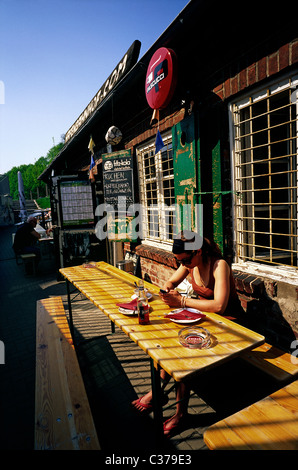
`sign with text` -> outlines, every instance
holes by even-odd
[[[89,226],[94,224],[94,213],[92,192],[91,185],[88,181],[72,180],[74,181],[61,181],[59,186],[60,190],[60,200],[61,206],[62,224],[64,227],[71,226],[81,226],[85,225]]]
[[[174,93],[177,81],[177,60],[175,52],[169,48],[161,47],[153,55],[148,66],[145,85],[145,92],[147,101],[150,107],[156,110],[164,108],[168,105]]]
[[[106,223],[106,235],[110,241],[133,241],[132,230],[132,220],[134,217],[130,216],[127,211],[134,203],[133,170],[133,159],[131,155],[131,150],[122,150],[115,152],[102,155],[103,180],[104,196],[104,203],[106,215],[98,225],[102,225]]]
[[[127,150],[124,150],[102,155],[102,160],[104,196],[105,203],[115,207],[118,205],[118,197],[122,197],[126,198],[126,210],[134,201],[133,174],[133,160],[131,154],[131,149]]]

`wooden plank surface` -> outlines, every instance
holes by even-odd
[[[57,297],[37,301],[36,363],[36,385],[35,408],[35,450],[69,450],[100,449],[94,424],[80,370],[73,344],[61,297]]]
[[[89,299],[134,341],[157,363],[177,381],[190,378],[192,374],[200,372],[232,358],[244,351],[257,346],[265,341],[264,337],[233,322],[213,313],[206,313],[207,318],[196,324],[208,329],[212,335],[212,344],[210,348],[203,350],[185,348],[179,343],[178,334],[180,330],[186,326],[172,322],[164,316],[172,310],[158,296],[159,288],[148,283],[144,284],[153,295],[150,305],[150,325],[139,325],[137,316],[130,316],[119,313],[116,303],[129,302],[135,289],[134,281],[139,279],[104,262],[98,262],[96,268],[86,268],[80,266],[69,268],[63,268],[59,271]]]
[[[211,426],[204,434],[204,440],[208,447],[213,450],[241,450],[245,449],[256,450],[298,450],[298,382],[295,381],[264,399],[226,418]]]
[[[294,377],[298,375],[298,362],[296,357],[266,343],[242,355],[243,359],[277,379],[283,381],[290,380]]]

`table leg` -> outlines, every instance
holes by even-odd
[[[163,439],[164,436],[163,431],[163,422],[162,403],[161,396],[162,398],[161,387],[160,367],[157,365],[155,368],[154,362],[152,358],[150,358],[151,374],[152,389],[153,397],[153,407],[154,417],[155,433],[157,440],[157,445],[159,445]]]
[[[73,320],[71,303],[70,292],[70,287],[68,279],[66,279],[67,296],[68,300],[69,318],[69,325],[73,341],[75,343],[74,335],[74,331]]]

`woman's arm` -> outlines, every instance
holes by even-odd
[[[186,278],[189,273],[188,269],[181,265],[179,267],[174,273],[168,281],[164,284],[163,288],[168,292],[176,287]]]
[[[215,313],[220,313],[220,314],[224,313],[229,301],[230,293],[230,274],[231,276],[230,268],[226,261],[222,259],[215,263],[213,273],[215,279],[214,292],[214,300],[216,308]]]

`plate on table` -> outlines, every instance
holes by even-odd
[[[138,314],[138,310],[132,310],[120,307],[119,306],[118,311],[121,313],[127,315],[136,315]]]
[[[177,309],[170,312],[169,314],[165,315],[165,317],[172,321],[176,323],[183,324],[191,324],[203,319],[207,316],[198,310],[191,308],[186,308],[184,309],[180,308],[182,309]]]

